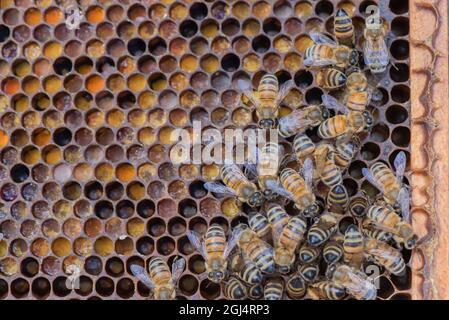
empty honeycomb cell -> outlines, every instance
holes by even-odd
[[[96,281],[95,285],[95,289],[96,291],[100,296],[107,297],[112,295],[114,291],[114,284],[113,280],[107,277],[101,277]]]
[[[22,299],[27,297],[29,293],[30,289],[30,285],[29,284],[25,279],[21,278],[17,278],[11,282],[10,290],[12,295],[16,298],[18,299]]]
[[[96,275],[100,274],[103,269],[103,264],[102,260],[98,257],[94,256],[89,256],[85,261],[84,266],[84,270],[88,273],[92,275]]]
[[[156,243],[156,248],[158,253],[164,256],[167,256],[173,253],[175,249],[176,245],[174,240],[170,237],[166,236],[159,238]]]
[[[79,288],[75,288],[75,292],[80,295],[83,296],[87,296],[92,293],[93,289],[93,282],[89,277],[85,276],[80,276],[79,281]]]
[[[128,299],[132,297],[134,294],[135,290],[135,286],[132,280],[128,278],[122,278],[124,279],[120,279],[117,283],[116,291],[118,295],[119,296],[124,299]]]
[[[179,280],[179,288],[182,293],[188,296],[191,296],[197,292],[199,285],[198,281],[194,276],[190,275],[183,275]]]
[[[107,260],[105,266],[105,270],[108,274],[110,276],[115,277],[119,277],[123,275],[124,273],[124,264],[122,260],[116,257],[114,257]]]
[[[350,165],[348,169],[348,174],[349,172],[350,176],[356,179],[360,179],[363,178],[362,169],[365,168],[366,168],[366,164],[364,162],[360,161],[356,160],[358,161],[353,161]]]
[[[403,107],[399,105],[391,105],[387,110],[385,114],[386,116],[387,121],[392,124],[399,124],[405,122],[408,118],[408,114],[407,110]]]
[[[38,299],[45,299],[50,295],[51,291],[51,285],[49,280],[43,277],[39,277],[35,279],[34,279],[31,286],[31,290],[34,297]]]
[[[399,0],[390,0],[389,3],[389,7],[392,12],[397,15],[399,15],[407,13],[409,10],[409,6],[408,2],[404,2]]]
[[[391,23],[391,31],[397,36],[404,36],[408,35],[409,31],[409,19],[405,17],[397,17],[393,19]]]
[[[404,82],[408,81],[409,77],[409,70],[408,65],[401,63],[397,63],[399,64],[395,64],[395,66],[390,68],[390,76],[393,81],[398,82]]]
[[[354,196],[357,192],[358,189],[357,182],[352,179],[347,178],[349,179],[344,179],[343,183],[347,190],[349,196]],[[363,190],[363,186],[362,184],[362,188]]]
[[[31,278],[35,276],[39,273],[39,262],[35,259],[31,257],[28,257],[21,261],[20,269],[22,274],[27,277]]]
[[[394,144],[399,147],[408,147],[410,143],[411,134],[409,128],[400,126],[401,127],[397,127],[392,131],[391,135],[391,139]]]
[[[406,40],[398,39],[400,40],[396,40],[391,44],[390,51],[393,57],[398,60],[405,60],[409,58],[409,45],[407,41]]]
[[[149,255],[153,253],[154,251],[154,241],[152,238],[148,237],[143,237],[139,239],[138,239],[136,243],[136,249],[140,254],[145,255]]]

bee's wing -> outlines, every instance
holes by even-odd
[[[282,84],[279,89],[278,95],[276,99],[276,104],[280,103],[287,95],[290,91],[294,85],[294,81],[291,79]]]
[[[192,230],[190,230],[187,232],[187,236],[190,242],[195,248],[203,257],[205,259],[207,259],[207,254],[205,248],[203,240],[202,242],[202,238],[199,234]]]
[[[307,119],[307,114],[304,110],[298,109],[287,115],[280,118],[278,122],[279,122],[279,127],[282,128],[286,128],[302,126],[304,131],[306,130],[308,126],[313,125],[314,121],[310,119]]]
[[[220,183],[216,182],[206,182],[204,185],[204,186],[208,191],[220,194],[229,195],[235,195],[235,191],[233,189],[226,186]]]
[[[237,244],[240,237],[244,229],[240,228],[235,228],[231,234],[230,235],[226,246],[223,255],[225,259],[227,258]]]
[[[408,189],[404,187],[402,187],[398,195],[398,199],[397,200],[401,209],[402,216],[405,221],[409,223],[411,222],[410,211],[410,193]]]
[[[286,225],[287,224],[280,224],[278,223],[275,227],[272,225],[271,224],[273,240],[273,245],[276,246],[279,239]]]
[[[366,168],[362,168],[362,173],[363,175],[371,184],[382,192],[384,192],[384,190],[383,186],[379,183],[377,181],[372,174],[370,170]]]
[[[322,99],[323,105],[330,109],[346,114],[348,111],[348,109],[335,98],[332,96],[327,94],[323,94],[322,97]]]
[[[377,248],[373,248],[368,250],[368,253],[376,257],[378,257],[386,260],[393,261],[397,259],[400,255],[400,254],[395,255],[393,252],[397,249],[391,248],[391,251],[386,250]]]
[[[249,178],[247,179],[253,180],[257,178],[258,174],[257,165],[253,163],[246,163],[244,166],[244,174]]]
[[[155,284],[154,283],[148,275],[144,268],[138,265],[134,264],[130,266],[130,269],[133,275],[140,281],[144,284],[150,289],[152,290],[155,288]]]
[[[177,283],[179,278],[183,272],[185,267],[185,259],[182,257],[177,256],[173,262],[172,267],[172,278],[174,283]]]
[[[308,187],[310,189],[312,189],[313,185],[313,163],[311,159],[310,158],[306,158],[303,164],[302,171],[305,183]]]
[[[254,106],[258,105],[257,104],[257,99],[254,95],[253,91],[249,84],[245,81],[240,79],[240,80],[237,81],[237,85],[238,89],[242,91],[245,96],[249,99]]]
[[[286,197],[292,200],[292,195],[278,183],[273,182],[273,181],[270,180],[266,182],[267,187],[275,193],[283,197]]]
[[[322,33],[316,32],[311,32],[310,34],[310,38],[317,44],[324,44],[337,45],[337,43],[332,39],[328,36]]]
[[[365,293],[368,291],[372,292],[376,292],[377,290],[374,284],[358,275],[350,271],[347,274],[350,279],[350,281],[346,283],[345,284],[344,286],[349,290],[347,291],[358,293],[362,296],[365,296]],[[374,300],[376,296],[374,293],[373,298]]]
[[[402,151],[398,153],[394,161],[394,165],[396,172],[397,183],[402,184],[402,181],[406,166],[406,156],[404,152]]]
[[[307,57],[303,62],[305,67],[322,67],[329,66],[335,64],[335,60],[327,59],[319,58],[321,59],[314,59],[310,57]]]

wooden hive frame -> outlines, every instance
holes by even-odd
[[[449,130],[447,102],[448,96],[448,49],[447,44],[448,34],[447,1],[437,0],[410,0],[410,33],[411,43],[410,47],[412,119],[411,126],[412,141],[411,146],[411,163],[412,175],[411,184],[413,192],[412,203],[412,208],[414,227],[419,236],[431,235],[427,242],[414,252],[412,259],[412,299],[449,299],[449,217],[447,213],[449,185],[448,167],[449,163],[449,152],[448,148]]]

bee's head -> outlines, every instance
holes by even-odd
[[[349,62],[351,66],[356,66],[358,64],[359,60],[359,54],[357,50],[353,49],[350,53]]]
[[[363,114],[363,116],[365,120],[366,126],[365,124],[366,129],[369,129],[373,126],[374,122],[373,118],[370,112],[368,111],[364,111]]]
[[[317,215],[319,210],[319,206],[318,205],[314,203],[308,207],[303,211],[303,215],[306,217],[312,217]]]
[[[264,195],[260,191],[256,191],[249,197],[248,201],[248,205],[249,205],[253,207],[257,207],[262,205],[264,199]]]
[[[261,119],[258,124],[260,128],[265,129],[272,129],[276,127],[277,126],[277,122],[276,119]]]
[[[417,243],[417,239],[418,240],[416,235],[413,235],[412,237],[405,239],[404,243],[404,247],[409,250],[410,250],[416,247]]]
[[[265,198],[270,200],[271,199],[274,197],[274,194],[272,190],[270,189],[265,189],[263,192],[263,194]]]
[[[290,267],[286,265],[282,266],[278,266],[280,267],[278,269],[281,274],[286,274],[290,272]]]
[[[323,107],[321,110],[321,114],[323,119],[328,119],[330,116],[330,114],[327,108]]]
[[[208,273],[208,279],[211,281],[215,283],[221,283],[221,282],[224,278],[225,275],[224,274],[222,271],[216,270],[217,271],[212,271]]]

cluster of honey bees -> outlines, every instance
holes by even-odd
[[[256,299],[277,300],[285,298],[296,299],[302,298],[339,300],[348,298],[363,299],[376,299],[377,287],[364,271],[365,263],[373,263],[392,275],[401,276],[406,273],[406,265],[401,250],[414,248],[419,243],[410,223],[410,199],[408,186],[402,182],[406,164],[405,152],[397,153],[393,167],[379,160],[362,171],[365,178],[381,192],[374,198],[367,195],[350,197],[343,181],[343,175],[359,151],[360,133],[369,133],[374,120],[367,107],[376,97],[376,90],[370,79],[383,74],[390,62],[386,41],[386,31],[381,19],[367,19],[363,36],[363,49],[358,51],[352,20],[345,10],[339,9],[334,18],[335,40],[325,34],[313,33],[309,35],[315,43],[304,52],[304,66],[317,70],[317,82],[326,93],[322,95],[322,104],[303,106],[284,116],[279,116],[279,106],[294,85],[292,79],[280,85],[276,76],[269,74],[263,76],[255,92],[243,82],[239,83],[243,96],[249,104],[254,106],[259,128],[277,129],[280,137],[292,145],[289,154],[281,144],[269,141],[257,151],[257,161],[253,163],[222,165],[220,173],[222,182],[208,182],[204,185],[211,193],[231,195],[251,208],[247,224],[242,223],[227,231],[220,224],[211,224],[204,236],[190,230],[187,235],[190,242],[205,260],[205,276],[212,282],[221,284],[224,295],[230,299]],[[131,269],[135,276],[152,289],[155,299],[174,299],[176,295],[176,284],[185,267],[185,259],[176,258],[171,271],[165,260],[154,258],[150,261],[148,274],[143,267],[135,265]],[[356,221],[338,232],[340,219],[348,213]],[[319,182],[325,186],[325,203],[320,203],[317,198]],[[306,131],[316,127],[320,142],[314,142]],[[295,212],[287,212],[286,203],[294,203]],[[343,90],[343,97],[335,98],[332,93]]]

